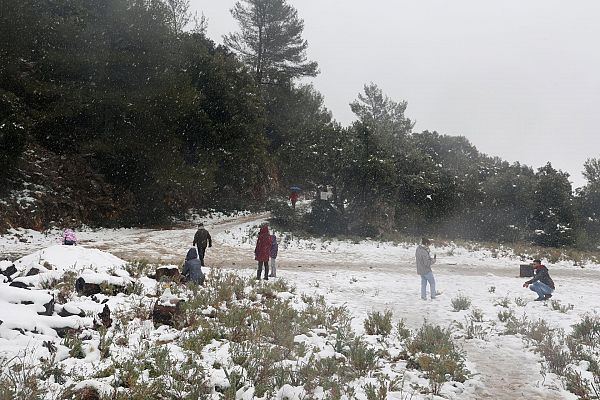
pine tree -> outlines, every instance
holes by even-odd
[[[239,22],[240,32],[232,33],[224,37],[225,44],[235,51],[252,70],[258,84],[272,84],[287,83],[298,77],[309,76],[316,76],[318,72],[317,62],[307,61],[306,52],[308,45],[307,41],[302,38],[304,23],[298,16],[297,10],[284,0],[243,0],[237,2],[231,10],[233,17]]]

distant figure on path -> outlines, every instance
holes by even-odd
[[[436,261],[436,256],[431,257],[429,248],[430,240],[426,238],[422,238],[422,243],[417,248],[415,252],[417,272],[421,277],[421,299],[426,301],[427,297],[426,289],[428,282],[430,287],[430,295],[432,300],[436,298],[435,279],[431,267]]]
[[[201,262],[198,256],[196,248],[194,246],[188,250],[185,261],[182,271],[182,275],[186,277],[189,280],[194,282],[199,285],[203,285],[205,277],[201,269]]]
[[[204,224],[201,222],[198,226],[198,229],[194,236],[193,242],[193,246],[197,246],[200,260],[202,266],[205,266],[204,259],[207,246],[212,248],[212,240],[210,235],[208,231],[204,228]]]
[[[296,191],[292,191],[289,197],[289,198],[291,202],[292,208],[295,209],[296,203],[298,200],[299,196],[297,192]]]
[[[66,229],[63,233],[63,245],[76,245],[77,239],[73,230],[69,229]]]
[[[537,293],[539,297],[534,300],[539,301],[546,300],[552,297],[552,294],[555,289],[554,283],[550,276],[547,268],[545,265],[541,264],[541,260],[537,259],[533,261],[534,271],[534,277],[530,280],[525,282],[522,287],[526,288],[529,287],[529,289]]]
[[[270,261],[271,273],[268,277],[276,277],[276,260],[278,253],[278,244],[277,240],[276,235],[272,234],[271,237]]]
[[[256,279],[260,281],[261,274],[264,265],[264,279],[268,281],[269,269],[269,260],[271,252],[271,247],[272,239],[269,233],[267,224],[264,224],[260,229],[255,249],[255,259],[258,263],[257,275]]]

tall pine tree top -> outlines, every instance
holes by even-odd
[[[318,72],[318,63],[307,60],[306,51],[308,44],[302,37],[304,22],[298,16],[297,10],[284,0],[244,0],[236,2],[231,12],[240,25],[240,31],[224,36],[225,44],[241,56],[244,62],[252,68],[257,84],[269,84],[286,83],[296,78],[304,76],[316,76]]]

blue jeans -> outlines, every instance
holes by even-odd
[[[432,272],[430,272],[424,275],[421,275],[421,298],[425,301],[427,297],[426,294],[426,290],[427,284],[429,281],[431,298],[435,299],[436,295],[435,284],[435,280]]]
[[[538,298],[544,298],[546,294],[550,294],[555,290],[553,289],[547,285],[539,281],[537,281],[529,285],[529,289],[537,293],[538,294]]]

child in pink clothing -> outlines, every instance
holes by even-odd
[[[63,234],[63,244],[66,245],[76,245],[77,239],[74,232],[70,229],[66,229]]]

